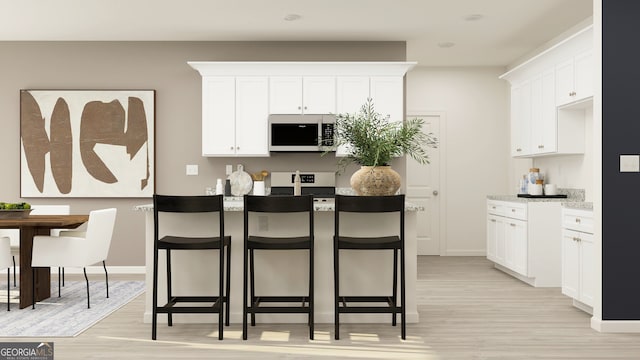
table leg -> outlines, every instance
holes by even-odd
[[[36,272],[35,282],[36,286],[36,301],[40,301],[50,297],[50,268],[45,268],[33,269],[31,266],[31,260],[34,235],[49,235],[50,231],[48,228],[43,229],[30,227],[22,227],[20,230],[20,301],[19,308],[21,309],[32,305],[32,272]]]

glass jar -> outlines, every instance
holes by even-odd
[[[542,176],[540,173],[539,168],[530,168],[527,177],[529,185],[530,184],[536,184],[536,180],[542,180]]]

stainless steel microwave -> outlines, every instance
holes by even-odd
[[[335,151],[334,142],[334,137],[335,115],[327,114],[306,114],[302,115],[282,114],[271,114],[268,119],[269,141],[269,151],[276,152],[312,152]]]

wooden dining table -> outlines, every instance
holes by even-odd
[[[35,270],[35,282],[36,302],[49,298],[51,293],[50,284],[50,268],[41,268],[33,269],[31,265],[33,242],[34,236],[39,235],[49,236],[51,229],[74,229],[88,221],[89,215],[32,215],[22,218],[16,218],[0,219],[0,228],[20,229],[20,258],[19,262],[20,266],[20,295],[19,308],[21,309],[31,305],[32,301],[33,282],[32,275]]]

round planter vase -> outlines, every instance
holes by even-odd
[[[366,196],[372,196],[395,195],[401,184],[401,178],[399,174],[389,166],[361,166],[360,170],[356,171],[352,176],[349,183],[357,195]]]

